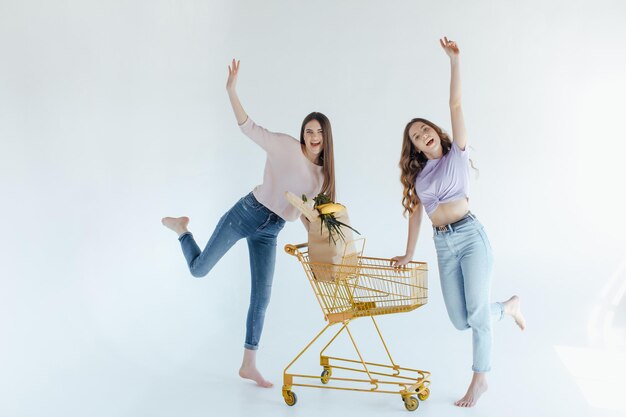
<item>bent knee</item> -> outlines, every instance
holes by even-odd
[[[476,331],[489,331],[491,328],[489,321],[485,322],[484,320],[469,320],[468,323],[469,327]]]
[[[190,268],[191,275],[196,278],[200,278],[205,277],[208,273],[208,271],[201,270],[194,268]]]
[[[465,320],[455,319],[451,319],[453,326],[458,330],[466,330],[470,328],[470,324]]]
[[[466,330],[470,328],[470,325],[467,323],[453,323],[453,324],[456,329],[461,331]]]

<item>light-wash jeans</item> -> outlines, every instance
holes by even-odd
[[[436,246],[442,293],[449,317],[455,327],[460,330],[472,328],[473,354],[473,362],[472,371],[477,372],[489,372],[491,367],[492,331],[492,318],[501,319],[503,314],[503,305],[499,303],[490,303],[490,288],[493,259],[491,246],[482,224],[470,213],[470,218],[458,226],[449,226],[445,232],[434,228],[434,241]]]
[[[205,248],[201,252],[192,235],[189,231],[178,238],[191,273],[194,277],[205,277],[227,251],[240,239],[247,238],[251,275],[251,293],[246,325],[246,335],[244,347],[253,350],[257,350],[263,327],[266,309],[270,299],[276,256],[277,236],[284,226],[286,221],[257,201],[253,194],[250,193],[238,201],[227,213],[222,216]]]

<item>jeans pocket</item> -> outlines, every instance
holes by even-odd
[[[272,215],[270,214],[266,216],[265,219],[259,226],[256,230],[258,232],[260,231],[269,232],[272,224]]]
[[[277,236],[279,232],[283,229],[285,222],[284,220],[274,213],[270,213],[265,220],[257,229],[257,231],[262,232],[270,235]]]

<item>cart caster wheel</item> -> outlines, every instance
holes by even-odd
[[[429,388],[427,388],[418,394],[418,396],[419,400],[424,401],[429,398],[430,392]]]
[[[328,384],[330,378],[332,374],[332,371],[329,369],[324,369],[321,374],[321,375],[320,379],[323,384]]]
[[[418,408],[419,404],[418,399],[413,396],[407,397],[409,398],[404,399],[405,407],[408,411],[414,411]]]
[[[297,402],[297,397],[295,393],[291,391],[287,391],[283,392],[283,395],[285,403],[289,406],[294,406]]]

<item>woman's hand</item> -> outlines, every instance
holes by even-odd
[[[240,126],[245,123],[248,117],[238,97],[236,90],[236,84],[240,62],[233,59],[232,64],[228,66],[229,73],[227,82],[226,87],[228,94],[237,122]]]
[[[412,261],[411,257],[405,254],[406,255],[398,256],[391,258],[391,266],[396,267],[394,268],[399,268],[407,264]]]
[[[235,91],[236,89],[236,84],[238,73],[240,62],[233,59],[232,64],[228,66],[229,73],[226,88],[229,93]]]
[[[459,56],[460,51],[455,41],[449,40],[445,36],[444,39],[440,39],[440,43],[442,47],[446,53],[450,58],[455,58]]]

